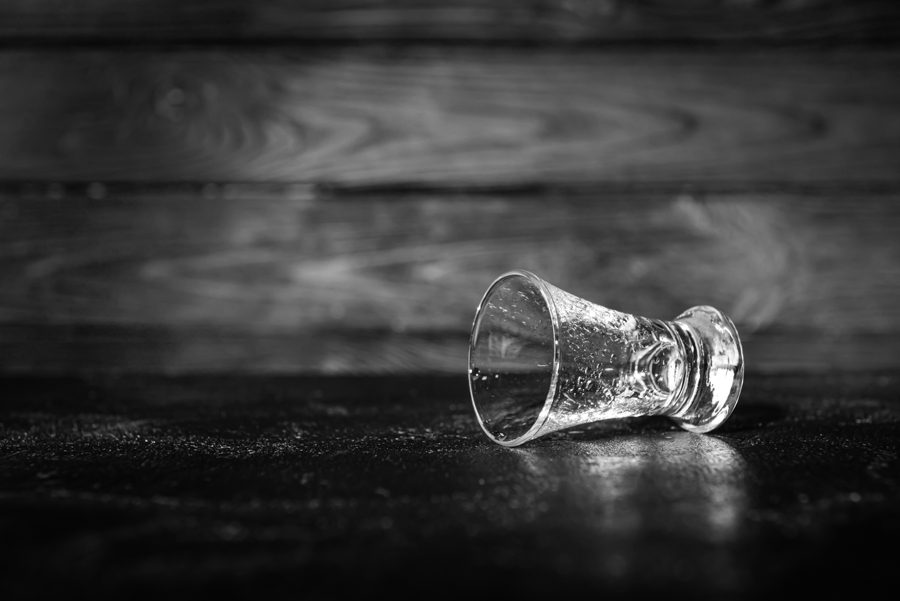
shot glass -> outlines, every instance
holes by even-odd
[[[468,361],[470,394],[478,423],[490,439],[503,446],[517,446],[549,433],[606,419],[655,415],[665,415],[690,432],[707,433],[720,426],[732,413],[738,401],[743,381],[743,350],[733,321],[711,306],[694,306],[669,322],[615,311],[565,292],[527,271],[510,271],[493,281],[477,308],[470,340]]]

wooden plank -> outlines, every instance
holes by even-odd
[[[467,337],[477,300],[494,277],[512,268],[528,268],[563,288],[609,307],[650,317],[671,318],[694,304],[713,304],[734,318],[746,343],[749,369],[886,367],[895,363],[900,342],[900,204],[896,194],[715,193],[711,194],[564,192],[518,196],[438,193],[327,195],[298,188],[270,189],[256,198],[252,187],[212,189],[194,197],[179,188],[136,191],[87,187],[79,195],[50,186],[51,199],[7,191],[0,202],[0,271],[5,274],[0,296],[2,369],[9,371],[264,371],[340,373],[427,371],[457,372],[464,367]]]
[[[762,53],[534,52],[417,49],[401,52],[364,50],[291,53],[227,52],[0,52],[0,180],[58,180],[315,182],[349,186],[395,185],[500,186],[588,183],[664,184],[741,182],[897,184],[900,179],[900,78],[900,53]]]
[[[621,42],[691,43],[770,42],[789,44],[812,41],[880,43],[896,42],[900,12],[896,3],[886,0],[775,2],[752,0],[741,2],[685,2],[677,0],[645,2],[574,2],[562,0],[374,0],[307,0],[299,3],[280,0],[189,0],[180,2],[175,0],[83,0],[74,4],[49,0],[17,0],[0,5],[0,35],[4,40],[129,41],[326,41],[403,40],[433,42],[459,41],[488,43],[507,42],[564,43]]]

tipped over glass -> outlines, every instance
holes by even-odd
[[[688,431],[706,433],[722,425],[737,405],[743,380],[743,354],[738,334],[731,320],[715,308],[700,305],[687,310],[670,322],[621,313],[568,294],[527,271],[512,271],[501,276],[490,285],[477,309],[469,345],[469,387],[477,420],[488,437],[503,446],[517,446],[551,432],[606,419],[654,415],[666,415]]]

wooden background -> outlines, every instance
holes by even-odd
[[[611,308],[669,319],[692,304],[713,304],[733,316],[743,337],[749,371],[858,369],[896,367],[900,341],[900,8],[895,2],[474,1],[86,1],[16,0],[0,5],[0,370],[7,373],[161,372],[166,373],[464,373],[468,333],[475,305],[493,277],[511,268],[528,268],[561,287]]]

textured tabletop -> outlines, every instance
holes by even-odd
[[[897,451],[900,432],[900,378],[892,374],[749,376],[739,409],[716,435],[691,435],[658,418],[613,422],[549,437],[512,450],[493,445],[476,428],[463,378],[114,377],[4,380],[0,425],[0,546],[4,551],[2,586],[19,595],[88,593],[95,599],[141,594],[181,599],[212,591],[307,599],[404,591],[441,598],[470,597],[475,591],[531,597],[563,591],[580,594],[701,593],[746,597],[793,588],[826,592],[890,583],[897,560],[891,546],[900,531],[900,474]]]

